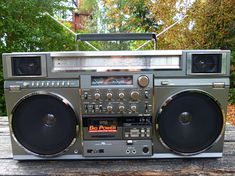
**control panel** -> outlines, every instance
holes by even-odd
[[[81,75],[81,87],[82,109],[82,113],[88,115],[96,114],[105,115],[129,115],[140,116],[151,115],[152,113],[153,90],[152,87],[153,86],[152,79],[152,75],[135,75],[124,75],[114,76],[101,76]]]
[[[152,155],[152,122],[153,100],[153,75],[151,74],[107,75],[98,74],[96,75],[80,75],[80,88],[81,104],[83,136],[84,142],[83,148],[84,156],[124,156],[131,157],[140,156],[142,157]]]

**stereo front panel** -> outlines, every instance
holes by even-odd
[[[10,53],[3,55],[4,83],[5,96],[10,126],[13,155],[14,159],[21,160],[92,159],[123,159],[146,158],[187,158],[210,157],[221,157],[223,153],[225,118],[229,85],[230,52],[225,50],[181,50],[171,51],[166,50],[162,51],[128,51],[78,52]]]

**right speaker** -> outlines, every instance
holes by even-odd
[[[221,72],[222,60],[222,55],[220,54],[193,54],[192,57],[192,73],[219,73]]]
[[[189,91],[183,91],[174,95],[168,99],[163,104],[159,111],[158,118],[159,133],[161,142],[167,147],[177,153],[185,155],[191,155],[205,150],[212,146],[215,141],[219,138],[224,126],[224,119],[223,114],[219,105],[216,100],[206,93],[201,91],[187,90]]]
[[[154,113],[155,115],[154,124],[156,124],[156,130],[154,131],[153,138],[154,145],[153,147],[154,157],[159,158],[187,158],[222,157],[223,153],[224,136],[226,120],[227,99],[229,90],[229,52],[222,53],[218,51],[207,51],[198,50],[194,51],[189,51],[182,56],[182,71],[180,75],[175,71],[167,71],[164,75],[159,73],[157,78],[154,81]]]

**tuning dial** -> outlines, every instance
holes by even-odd
[[[107,110],[108,112],[112,112],[113,108],[110,104],[108,107],[107,105]]]
[[[140,87],[147,87],[149,83],[149,79],[146,75],[142,75],[138,77],[138,83]]]
[[[120,112],[123,112],[125,108],[123,105],[120,105],[119,108]]]
[[[95,93],[94,96],[96,100],[99,100],[100,98],[100,93]]]
[[[119,92],[119,98],[122,99],[124,98],[125,94],[121,92],[120,94]]]
[[[137,110],[137,107],[134,105],[131,106],[131,111],[134,112],[138,111]]]
[[[110,92],[106,94],[107,98],[110,99],[112,98],[112,92],[111,94]]]
[[[139,92],[137,91],[132,91],[131,94],[131,98],[135,101],[137,101],[139,98]]]

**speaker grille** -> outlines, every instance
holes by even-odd
[[[159,134],[163,142],[171,149],[178,153],[185,154],[190,154],[197,153],[206,149],[214,143],[214,142],[219,136],[223,128],[223,115],[219,106],[214,100],[207,96],[203,94],[196,92],[191,92],[187,91],[189,92],[184,92],[177,95],[169,102],[162,108],[162,112],[158,115]]]
[[[222,55],[220,54],[193,54],[192,57],[192,73],[221,73],[222,59]]]
[[[12,57],[12,75],[15,76],[28,76],[33,75],[31,76],[37,75],[41,75],[41,57]]]
[[[59,153],[65,150],[72,142],[76,136],[76,117],[74,112],[71,107],[67,105],[60,99],[54,96],[50,95],[46,95],[38,94],[27,98],[20,103],[16,108],[13,113],[12,122],[12,127],[13,133],[18,142],[24,147],[31,152],[41,155],[54,155]]]

